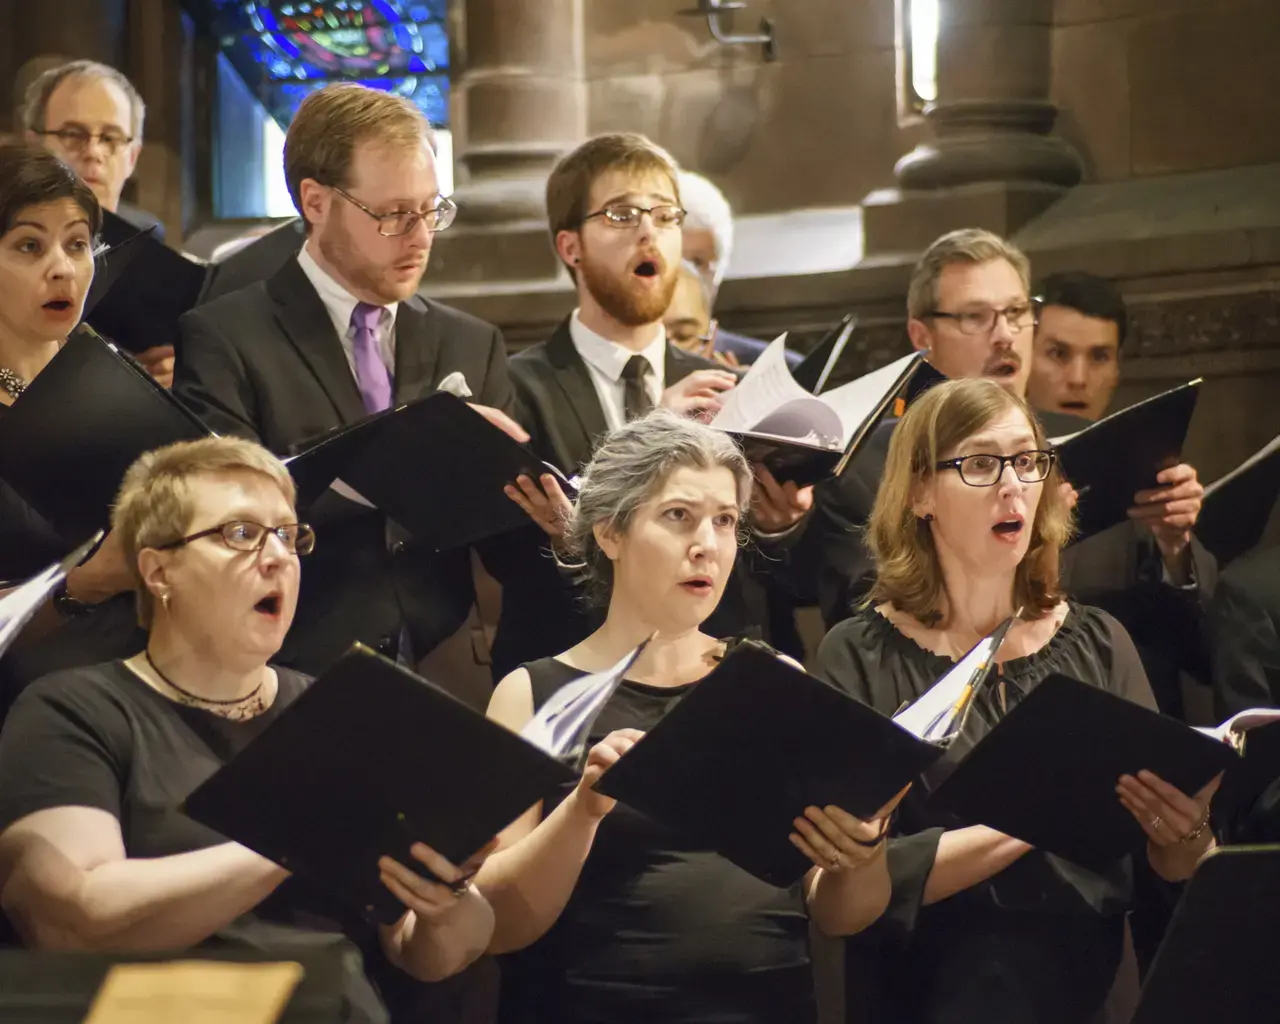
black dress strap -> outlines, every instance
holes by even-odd
[[[538,710],[563,686],[587,674],[582,670],[572,667],[551,656],[523,664],[530,677],[534,711]]]

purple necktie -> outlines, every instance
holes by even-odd
[[[361,302],[354,307],[351,318],[351,325],[354,330],[353,346],[356,380],[366,411],[370,413],[380,412],[390,407],[392,398],[392,387],[390,375],[380,353],[376,330],[384,308]]]

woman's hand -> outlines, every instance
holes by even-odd
[[[455,866],[427,845],[416,842],[410,851],[415,860],[422,864],[440,881],[433,882],[390,857],[383,856],[379,861],[380,878],[385,887],[421,921],[432,922],[450,914],[470,887],[470,880],[479,870],[489,855],[497,848],[498,841],[496,837],[460,867]]]
[[[1190,877],[1199,861],[1214,845],[1215,840],[1208,826],[1211,802],[1222,781],[1221,772],[1192,798],[1150,772],[1143,769],[1136,776],[1122,775],[1116,790],[1120,800],[1139,823],[1148,839],[1148,858],[1155,871],[1168,881],[1180,881]]]
[[[829,805],[824,808],[806,807],[804,816],[794,819],[795,830],[789,838],[814,864],[830,875],[860,868],[884,850],[889,816],[910,788],[909,784],[866,821],[857,818],[837,806]]]
[[[554,541],[561,540],[573,510],[573,505],[563,491],[554,475],[548,473],[540,475],[540,486],[528,475],[519,475],[515,485],[509,484],[504,487],[505,495],[514,502]]]
[[[623,729],[612,732],[590,750],[581,780],[571,795],[576,807],[592,819],[599,820],[609,813],[615,806],[616,800],[595,792],[593,787],[600,777],[644,735],[642,731],[634,729]]]
[[[135,590],[135,578],[128,565],[125,554],[123,541],[116,532],[112,530],[105,538],[93,555],[82,565],[70,571],[66,580],[66,592],[69,597],[86,604],[97,604],[120,593]]]

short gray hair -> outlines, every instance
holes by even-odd
[[[687,213],[684,225],[686,229],[710,231],[715,241],[718,262],[713,283],[718,287],[724,278],[732,252],[734,239],[734,223],[731,207],[720,189],[704,176],[682,169],[679,173],[678,187],[681,201]]]
[[[661,488],[674,470],[684,467],[709,469],[723,466],[734,475],[739,506],[745,513],[750,503],[753,479],[750,464],[730,435],[660,408],[610,433],[600,444],[583,474],[574,511],[567,525],[563,545],[578,564],[592,600],[605,605],[612,589],[612,564],[600,547],[593,532],[598,525],[620,535],[626,532],[639,507]]]
[[[47,129],[47,108],[52,95],[59,85],[71,78],[81,78],[111,82],[123,91],[130,104],[132,122],[130,130],[134,142],[141,142],[145,117],[145,105],[139,92],[125,75],[111,66],[88,60],[76,60],[47,70],[32,81],[25,93],[22,118],[24,130],[41,132]]]
[[[913,319],[922,319],[936,309],[938,280],[946,267],[956,263],[979,264],[1001,259],[1009,263],[1018,273],[1026,290],[1030,291],[1030,264],[1025,254],[1016,246],[990,231],[976,228],[966,228],[947,233],[935,240],[921,257],[915,267],[910,281],[907,303],[908,316]]]

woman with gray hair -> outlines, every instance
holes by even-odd
[[[590,1021],[806,1022],[814,1019],[812,972],[807,949],[808,915],[830,934],[850,934],[871,923],[885,907],[890,887],[878,822],[862,822],[837,809],[798,808],[791,841],[818,865],[787,891],[758,880],[723,857],[594,791],[595,780],[713,669],[726,646],[700,629],[718,602],[737,555],[742,515],[750,500],[752,477],[747,461],[728,435],[660,410],[618,429],[601,444],[587,469],[565,540],[583,567],[594,597],[608,603],[605,623],[587,639],[558,656],[529,663],[507,676],[495,690],[488,715],[511,729],[522,729],[542,704],[566,683],[616,664],[643,641],[650,641],[593,725],[591,750],[581,780],[558,798],[535,807],[502,834],[499,847],[477,875],[477,884],[495,910],[494,953],[520,952],[504,968],[503,1019],[573,1024]]]

